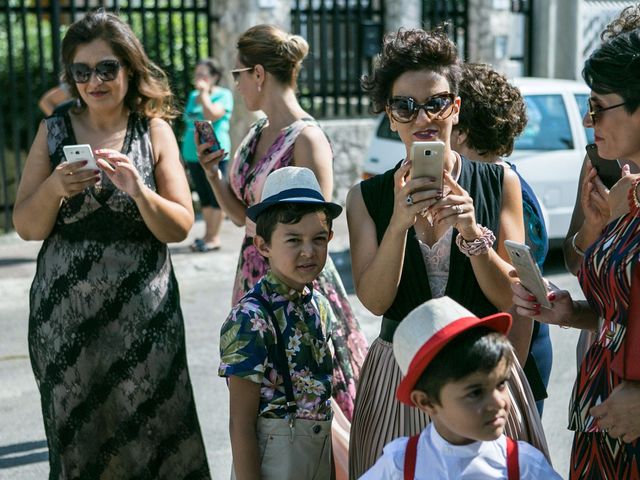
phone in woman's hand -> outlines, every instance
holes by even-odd
[[[208,154],[215,152],[221,148],[220,144],[216,136],[211,121],[202,121],[196,120],[194,122],[195,128],[198,134],[198,140],[199,144],[208,143],[213,143],[213,146],[206,150],[205,153]]]
[[[605,186],[609,189],[621,178],[621,167],[618,160],[612,160],[604,159],[598,155],[597,147],[596,144],[588,144],[586,147],[587,154],[591,163],[597,171],[599,177]]]
[[[97,170],[98,167],[91,148],[90,144],[80,144],[78,145],[68,145],[63,147],[63,151],[66,161],[70,163],[74,163],[82,161],[87,161],[87,164],[79,170]]]
[[[538,266],[534,260],[529,247],[524,244],[509,240],[505,240],[504,245],[510,258],[512,264],[515,268],[521,283],[529,292],[536,297],[536,301],[541,305],[547,308],[552,308],[552,305],[547,296],[548,290]]]

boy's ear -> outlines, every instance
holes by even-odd
[[[416,407],[426,413],[430,416],[432,416],[436,414],[438,410],[438,405],[430,399],[430,397],[424,392],[420,390],[413,390],[410,395],[412,401]]]
[[[328,238],[328,241],[331,241],[334,235],[334,231],[332,230],[330,230]]]
[[[256,248],[261,255],[267,258],[269,257],[270,248],[268,243],[264,240],[264,238],[258,235],[257,235],[253,237],[253,243]]]

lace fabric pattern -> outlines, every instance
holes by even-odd
[[[441,237],[430,247],[418,239],[418,241],[425,265],[430,288],[433,298],[439,298],[444,296],[449,276],[450,251],[451,249],[453,229],[450,227],[442,237]]]
[[[196,412],[186,359],[184,331],[178,288],[167,247],[153,236],[144,223],[133,200],[104,177],[100,188],[91,188],[63,202],[53,231],[43,244],[38,256],[36,273],[30,292],[29,347],[32,366],[39,389],[49,450],[50,479],[85,478],[154,478],[163,479],[186,478],[209,479],[210,475]],[[134,163],[146,185],[154,190],[153,161],[147,121],[131,114],[123,150]],[[47,119],[49,148],[52,168],[63,161],[62,146],[76,143],[68,116]]]

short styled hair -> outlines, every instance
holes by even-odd
[[[617,94],[623,98],[625,111],[630,114],[634,113],[640,104],[640,30],[636,29],[619,35],[604,43],[596,49],[586,61],[582,72],[583,78],[591,90],[599,94]]]
[[[375,59],[373,72],[368,75],[364,75],[361,81],[363,90],[368,93],[371,99],[371,110],[375,113],[383,112],[387,103],[390,98],[394,82],[405,72],[427,70],[442,76],[449,82],[449,92],[457,95],[459,82],[461,76],[460,63],[455,45],[447,36],[443,27],[430,32],[419,29],[401,29],[396,32],[385,35],[382,47],[382,51]]]
[[[640,26],[640,4],[636,4],[624,8],[616,18],[607,25],[600,35],[602,41],[607,41],[621,34],[634,30]]]
[[[504,358],[509,368],[513,361],[511,344],[504,334],[495,331],[486,327],[475,327],[463,332],[447,343],[428,365],[417,382],[414,390],[419,390],[425,393],[432,402],[439,404],[441,390],[448,383],[459,380],[476,372],[491,372]]]
[[[279,223],[290,225],[298,223],[307,214],[318,212],[323,212],[330,232],[332,228],[332,218],[328,209],[322,205],[311,203],[298,203],[282,202],[270,207],[259,214],[256,220],[256,234],[263,238],[266,243],[270,243],[273,232]]]
[[[458,124],[453,127],[467,134],[466,145],[481,155],[490,154],[500,156],[509,156],[513,151],[515,139],[521,134],[527,123],[526,106],[519,89],[508,82],[506,78],[486,64],[463,64],[462,69],[463,74],[459,89],[461,103]]]

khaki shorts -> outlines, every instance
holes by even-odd
[[[294,425],[294,434],[293,439],[288,420],[265,418],[259,417],[257,423],[258,446],[261,462],[261,480],[329,480],[331,476],[331,421],[320,421],[296,419]],[[232,469],[231,479],[235,480],[235,473]]]

